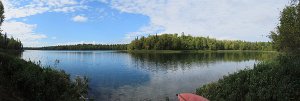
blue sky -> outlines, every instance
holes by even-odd
[[[288,0],[202,0],[2,0],[4,4],[6,20],[1,28],[9,35],[20,39],[24,44],[24,46],[43,46],[69,44],[90,43],[112,44],[119,43],[128,43],[135,37],[158,33],[179,33],[183,32],[195,36],[209,36],[219,39],[223,39],[255,41],[270,41],[266,36],[277,26],[280,12],[285,6],[289,4]]]

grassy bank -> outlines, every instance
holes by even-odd
[[[14,56],[8,55],[5,53],[0,53],[0,100],[3,101],[79,101],[81,96],[85,96],[87,93],[87,79],[79,77],[74,80],[71,80],[69,75],[64,72],[65,71],[60,71],[49,68],[42,67],[32,62],[28,62],[24,60],[18,58]]]
[[[205,97],[213,101],[258,101],[262,100],[275,101],[300,101],[300,56],[291,56],[279,55],[276,59],[259,63],[259,64],[255,65],[253,69],[242,70],[236,73],[234,73],[224,77],[218,81],[203,86],[197,89],[197,94]]]

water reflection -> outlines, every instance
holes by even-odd
[[[249,52],[233,52],[189,53],[166,53],[162,54],[146,53],[124,53],[113,51],[24,51],[22,57],[27,60],[41,61],[42,65],[49,65],[58,69],[62,69],[73,76],[78,75],[87,75],[90,79],[90,96],[94,97],[98,101],[122,101],[159,100],[164,100],[168,97],[171,101],[176,99],[175,93],[194,92],[195,88],[207,83],[218,80],[222,76],[247,67],[252,67],[254,63],[263,59],[268,59],[273,57],[275,53]],[[60,61],[59,64],[55,64],[56,59]]]
[[[203,67],[199,65],[204,65],[202,66],[214,64],[221,62],[240,62],[253,60],[258,61],[268,59],[273,57],[277,54],[269,52],[267,53],[261,52],[206,52],[202,53],[174,53],[170,54],[166,53],[130,53],[131,56],[136,65],[139,65],[134,67],[146,69],[152,71],[162,71],[171,70],[176,71],[178,68],[183,69],[190,69],[193,65],[197,65],[201,67]]]
[[[54,66],[55,60],[59,60],[61,62],[55,66],[58,70],[59,69],[65,70],[68,74],[69,72],[73,78],[77,75],[83,75],[87,76],[90,80],[89,85],[91,89],[91,96],[97,99],[111,99],[112,90],[127,85],[139,85],[147,82],[150,78],[147,72],[144,72],[137,69],[133,69],[127,68],[128,58],[130,58],[128,54],[124,53],[117,53],[110,51],[25,51],[22,57],[27,60],[36,61],[41,61],[42,65],[46,66],[51,65],[49,66]]]

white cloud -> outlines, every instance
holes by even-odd
[[[157,28],[151,29],[154,26],[159,26],[164,29],[161,33],[179,33],[184,32],[192,35],[199,36],[209,36],[218,38],[222,39],[226,38],[233,39],[238,39],[252,41],[266,41],[270,39],[263,37],[255,37],[263,34],[265,35],[275,28],[278,22],[278,18],[281,11],[289,1],[287,0],[221,0],[111,0],[110,3],[111,7],[121,11],[122,12],[140,14],[150,17],[150,23],[148,28],[143,27],[137,32],[142,34],[144,29],[150,29],[145,32],[156,32]],[[130,34],[125,37],[136,35],[139,34]]]
[[[160,32],[164,30],[164,27],[160,26],[155,26],[157,25],[149,24],[151,25],[141,27],[137,32],[130,32],[125,35],[126,36],[124,41],[123,39],[123,43],[129,43],[131,42],[133,38],[144,36],[150,35],[151,34],[155,34]]]
[[[35,30],[36,29],[38,25],[34,24],[27,24],[23,22],[18,22],[13,20],[17,18],[22,18],[27,19],[26,17],[32,16],[33,15],[40,14],[48,12],[64,12],[62,13],[74,12],[74,11],[88,8],[82,2],[86,0],[82,0],[79,2],[75,0],[29,0],[31,1],[25,0],[2,0],[3,3],[5,8],[5,21],[1,29],[9,35],[14,37],[20,39],[24,45],[25,46],[42,46],[48,44],[40,40],[43,39],[47,38],[47,36],[43,34],[36,33]]]
[[[62,45],[70,45],[85,44],[122,44],[125,42],[122,40],[117,40],[119,41],[113,40],[109,41],[111,42],[107,42],[95,41],[80,41],[66,42],[53,43],[46,46],[52,46],[55,45],[53,46]]]
[[[56,45],[71,45],[84,44],[105,44],[101,42],[91,41],[78,41],[76,42],[66,42],[60,43],[56,43]]]
[[[5,8],[5,12],[6,20],[9,20],[14,18],[18,18],[30,16],[47,12],[73,12],[76,10],[80,9],[84,9],[88,8],[84,5],[80,3],[75,0],[35,0],[29,1],[25,0],[3,0],[3,3]],[[25,3],[22,5],[18,4],[21,2]]]
[[[71,19],[75,22],[85,22],[89,19],[87,17],[79,15],[75,16]]]
[[[73,6],[71,7],[65,7],[53,9],[53,12],[62,12],[66,13],[71,12],[75,12],[77,10],[81,9],[85,9],[88,7],[84,6]]]
[[[60,7],[64,7],[66,5],[74,5],[78,4],[78,2],[74,0],[33,0],[36,2],[45,3],[43,4],[48,4],[49,6]]]
[[[21,22],[11,21],[7,21],[3,23],[2,28],[8,35],[9,36],[17,38],[21,40],[25,47],[26,46],[31,46],[40,45],[38,44],[39,40],[46,38],[47,38],[47,36],[43,34],[40,34],[34,33],[34,29],[38,26],[36,25],[32,25]]]

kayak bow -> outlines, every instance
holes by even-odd
[[[209,101],[209,100],[201,96],[189,93],[184,93],[176,95],[178,96],[179,101]]]

